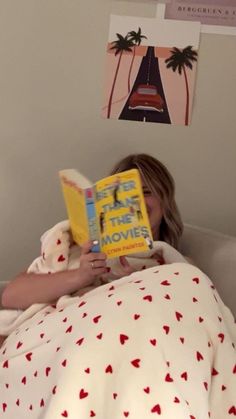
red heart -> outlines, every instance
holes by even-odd
[[[219,315],[218,318],[221,323],[222,321],[222,319]]]
[[[142,360],[138,359],[135,359],[131,361],[131,363],[135,368],[139,368],[140,366],[140,361]]]
[[[114,401],[117,397],[117,393],[113,393],[113,395]]]
[[[136,320],[140,318],[140,315],[138,314],[134,314],[134,320]]]
[[[174,403],[180,403],[180,400],[176,397],[175,396]]]
[[[151,388],[147,387],[143,389],[145,393],[149,394],[150,393],[150,389]]]
[[[9,366],[8,360],[6,360],[3,364],[3,368],[8,368]]]
[[[183,318],[183,315],[179,312],[175,312],[176,318],[178,322],[179,320],[180,322],[181,318]]]
[[[111,365],[108,365],[105,370],[106,373],[113,373],[113,370]]]
[[[158,413],[156,414],[161,415],[161,408],[159,404],[155,405],[151,410],[152,413]]]
[[[170,286],[171,285],[168,280],[165,280],[161,282],[161,285],[166,286]]]
[[[155,340],[157,339],[150,339],[150,343],[154,346],[156,346],[157,341]]]
[[[88,392],[87,392],[83,389],[81,389],[79,394],[79,398],[82,399],[87,397],[88,396]]]
[[[196,353],[197,360],[200,361],[204,359],[203,355],[198,351]]]
[[[26,382],[26,376],[24,376],[21,381],[23,385],[24,384],[25,386]]]
[[[67,361],[66,359],[61,363],[63,367],[66,367]]]
[[[3,412],[5,412],[7,407],[7,404],[6,403],[2,403]]]
[[[224,340],[224,336],[225,337],[223,333],[219,333],[218,336],[221,342],[222,344]]]
[[[143,297],[143,301],[144,300],[151,302],[152,302],[152,296],[151,295],[147,295]]]
[[[165,381],[168,382],[173,382],[174,381],[170,375],[169,372],[167,375],[166,373]]]
[[[169,295],[170,294],[166,294],[164,298],[170,300],[171,299]]]
[[[57,353],[60,349],[60,347],[57,347],[56,351]]]
[[[29,410],[33,410],[33,408],[32,403],[29,407]]]
[[[207,392],[208,390],[208,384],[209,383],[205,382],[203,383],[206,390]]]
[[[101,340],[103,335],[101,332],[99,335],[98,333],[97,337],[96,335],[97,339]]]
[[[86,301],[84,301],[80,302],[80,304],[78,306],[79,308],[86,304]]]
[[[232,414],[236,416],[236,407],[235,406],[231,406],[231,407],[228,411],[229,414]]]
[[[113,285],[109,288],[109,291],[111,291],[115,289]]]
[[[38,373],[39,372],[35,371],[34,376],[37,377]]]
[[[47,378],[49,374],[51,370],[51,368],[49,367],[47,367],[45,371]]]
[[[187,373],[188,372],[184,372],[181,374],[181,378],[183,378],[186,382],[188,378]]]
[[[224,385],[222,385],[221,389],[222,391],[226,390],[227,387]]]
[[[59,239],[58,238],[56,244],[59,245],[61,244],[61,240]]]
[[[218,375],[218,371],[214,368],[212,368],[211,376],[212,375],[213,376]]]
[[[44,404],[44,399],[41,399],[40,403],[40,407],[44,407],[45,403]]]
[[[70,325],[67,329],[65,333],[71,333],[72,329],[72,325]]]
[[[20,400],[18,398],[16,401],[16,405],[19,406],[20,402]]]
[[[129,412],[128,411],[124,411],[123,413],[125,417],[128,417],[129,416]]]
[[[122,303],[122,301],[117,301],[117,305],[120,306]]]
[[[179,272],[174,272],[175,275],[179,275]]]
[[[204,321],[205,320],[201,317],[199,317],[199,321],[200,323]]]
[[[66,417],[68,417],[68,413],[65,409],[61,414],[61,416]]]
[[[233,374],[235,374],[236,372],[236,363],[233,369]]]
[[[193,301],[194,303],[199,301],[194,297],[193,296]]]
[[[41,340],[44,336],[44,333],[41,333],[40,336]]]
[[[58,258],[58,260],[57,258],[58,262],[62,262],[65,261],[65,257],[61,254]]]
[[[182,344],[184,344],[184,339],[185,338],[181,337],[179,338]]]
[[[168,334],[170,329],[170,327],[166,325],[164,326],[163,327],[163,328],[166,334]]]
[[[124,334],[120,334],[120,342],[123,346],[125,343],[129,338],[128,336]]]
[[[141,287],[138,289],[142,290],[145,290],[145,287]]]
[[[98,323],[99,319],[100,321],[101,315],[99,315],[95,317],[94,316],[93,321],[94,323]]]
[[[17,344],[16,348],[19,349],[23,344],[23,343],[19,341]]]
[[[25,355],[26,359],[30,362],[32,358],[32,352],[30,352]]]
[[[96,415],[94,411],[92,409],[90,412],[90,417],[95,417]]]
[[[197,278],[194,278],[191,280],[197,284],[199,284],[199,278],[195,277]]]
[[[57,386],[55,385],[52,390],[52,394],[56,394],[56,392]]]
[[[78,344],[79,346],[83,343],[84,339],[84,338],[81,338],[75,343]]]
[[[85,373],[89,374],[90,372],[90,368],[87,368],[83,371],[85,371]]]
[[[67,322],[67,317],[66,317],[61,321],[66,322]]]
[[[6,388],[9,388],[9,384],[5,383],[7,384],[5,384]]]

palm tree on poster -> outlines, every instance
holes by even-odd
[[[133,54],[131,63],[128,76],[128,93],[130,93],[130,81],[132,69],[135,57],[136,51],[136,46],[138,46],[141,44],[142,40],[143,39],[147,39],[147,37],[146,36],[141,34],[141,29],[140,26],[137,32],[133,31],[130,31],[127,36],[128,36],[128,39],[132,41],[134,45],[133,48]]]
[[[115,56],[119,55],[119,56],[112,86],[108,104],[107,118],[110,118],[112,102],[115,86],[120,65],[122,56],[124,51],[131,52],[132,52],[133,42],[129,39],[127,34],[124,38],[121,34],[117,33],[117,40],[112,42],[113,46],[109,49],[111,50],[115,50]]]
[[[174,47],[171,51],[172,55],[164,61],[167,63],[166,67],[169,68],[173,68],[171,69],[175,72],[178,68],[178,72],[181,76],[183,71],[185,81],[186,91],[186,97],[185,120],[185,125],[188,125],[189,119],[189,89],[188,80],[186,72],[186,67],[192,70],[194,61],[197,61],[197,57],[198,55],[196,51],[192,50],[193,46],[188,46],[183,49],[178,49],[180,48]]]

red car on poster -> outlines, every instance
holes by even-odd
[[[159,94],[155,85],[144,84],[140,84],[137,88],[132,94],[129,100],[129,109],[132,110],[142,110],[162,112],[164,111],[164,101],[160,95]]]

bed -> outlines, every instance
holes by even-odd
[[[35,419],[77,418],[116,419],[129,418],[146,419],[158,417],[166,419],[221,419],[236,416],[236,405],[235,401],[236,387],[235,323],[231,313],[224,303],[234,309],[235,284],[233,274],[235,239],[186,225],[184,238],[181,244],[182,248],[204,272],[190,264],[176,262],[171,264],[151,267],[95,289],[81,297],[60,299],[58,304],[44,307],[14,330],[3,345],[0,354],[0,416],[8,419],[29,417]],[[215,286],[223,290],[221,299]],[[204,273],[212,277],[213,283]]]

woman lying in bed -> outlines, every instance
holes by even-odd
[[[169,173],[161,163],[146,155],[128,156],[114,168],[113,173],[137,166],[141,174],[148,212],[156,246],[148,259],[123,258],[108,272],[108,264],[104,255],[91,253],[91,243],[86,243],[81,250],[72,245],[67,223],[60,223],[42,237],[43,252],[48,245],[51,249],[50,253],[36,259],[25,274],[18,275],[5,290],[3,300],[5,307],[25,309],[20,315],[17,310],[10,310],[15,318],[9,328],[7,337],[0,352],[0,416],[6,419],[29,417],[33,419],[81,418],[110,419],[152,419],[158,417],[165,419],[222,419],[236,417],[236,406],[235,402],[236,386],[235,324],[232,316],[221,300],[211,281],[199,269],[188,263],[177,251],[178,243],[182,230],[182,224],[174,199],[174,183]],[[102,275],[103,282],[121,276],[118,280],[99,286],[80,296],[72,297],[64,294],[84,293],[84,288],[99,280]],[[55,239],[69,256],[59,263]],[[148,269],[142,270],[144,264]]]
[[[120,277],[134,272],[137,268],[130,265],[125,257],[120,258],[120,268],[118,274],[112,275],[104,253],[95,253],[91,252],[93,242],[87,242],[82,247],[78,254],[79,262],[79,268],[50,273],[38,273],[37,276],[33,273],[28,272],[19,274],[5,289],[2,296],[2,307],[9,308],[25,309],[34,303],[49,303],[54,301],[63,295],[68,294],[72,294],[83,288],[92,284],[103,275],[104,280]],[[167,169],[160,161],[146,154],[139,154],[137,155],[131,155],[118,162],[111,172],[112,175],[135,167],[139,170],[142,180],[146,205],[154,240],[165,242],[178,250],[179,240],[183,230],[183,224],[175,200],[175,186],[173,178]],[[156,260],[164,264],[163,255],[155,253],[151,255],[153,265]],[[73,248],[70,252],[74,255],[75,249]],[[70,236],[70,247],[72,240]]]

